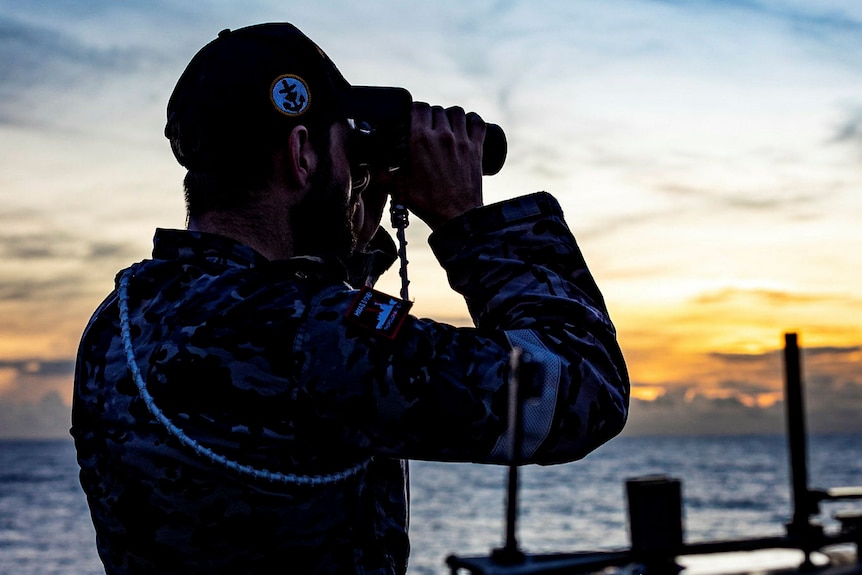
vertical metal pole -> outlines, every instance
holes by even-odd
[[[801,534],[805,531],[809,522],[809,518],[813,512],[808,487],[807,464],[807,447],[805,411],[801,377],[801,358],[796,333],[786,333],[784,354],[785,372],[785,393],[788,441],[791,473],[791,481],[793,504],[793,516],[791,526]]]
[[[518,374],[520,353],[520,349],[516,348],[511,351],[510,364],[509,417],[512,437],[511,442],[507,504],[507,516],[506,547],[509,551],[518,549],[516,530],[517,511],[517,503],[519,476],[518,466],[520,458],[521,444],[521,427],[519,381]]]
[[[822,526],[812,523],[809,518],[818,512],[819,503],[814,497],[808,486],[807,459],[807,437],[802,376],[801,357],[796,333],[786,333],[784,354],[786,382],[785,387],[785,395],[793,506],[793,517],[787,528],[788,535],[798,540],[798,545],[805,555],[801,568],[806,569],[812,568],[811,554],[818,546],[817,542],[822,536]]]
[[[509,432],[509,463],[506,508],[506,530],[504,547],[494,550],[492,557],[496,562],[504,564],[513,564],[523,562],[524,554],[520,551],[517,540],[517,525],[519,477],[518,467],[520,463],[523,437],[521,410],[521,398],[519,376],[521,348],[513,348],[510,354],[509,401],[508,410]]]

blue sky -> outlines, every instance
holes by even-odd
[[[641,399],[633,413],[633,430],[657,430],[674,420],[673,429],[723,429],[750,420],[750,430],[777,429],[781,372],[777,351],[783,330],[799,330],[812,355],[812,380],[829,400],[817,408],[824,423],[836,422],[836,406],[862,406],[862,256],[862,4],[854,1],[481,1],[477,0],[234,2],[0,1],[0,347],[0,435],[66,433],[71,368],[80,331],[121,267],[148,255],[154,227],[183,227],[182,176],[162,135],[166,100],[188,59],[223,28],[277,20],[293,21],[327,51],[352,83],[405,86],[419,99],[442,105],[462,105],[505,127],[511,152],[502,173],[485,181],[488,202],[542,189],[557,196],[609,303]],[[448,289],[423,240],[428,231],[415,218],[409,230],[414,312],[458,324],[467,322],[463,304]],[[397,293],[397,274],[390,275],[380,287]]]

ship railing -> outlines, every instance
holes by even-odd
[[[508,478],[505,543],[487,556],[475,557],[449,556],[446,561],[454,575],[463,570],[476,575],[584,574],[602,572],[608,568],[630,566],[620,571],[650,575],[677,574],[682,569],[675,560],[682,556],[778,549],[795,549],[803,552],[803,559],[799,566],[800,571],[815,570],[812,554],[828,547],[849,544],[855,547],[853,554],[857,567],[851,573],[862,573],[862,513],[850,510],[834,514],[841,528],[829,532],[812,518],[820,514],[820,504],[825,502],[862,499],[862,487],[834,487],[826,489],[811,489],[808,482],[807,437],[800,350],[796,333],[786,333],[784,350],[786,419],[792,499],[792,515],[784,536],[685,543],[683,539],[681,481],[664,475],[627,479],[628,517],[631,547],[624,550],[534,554],[526,553],[519,547],[516,530],[518,485],[518,461],[520,435],[518,383],[518,352],[513,352],[509,390],[509,417],[513,418],[511,443],[512,455]]]

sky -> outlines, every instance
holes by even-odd
[[[78,340],[91,313],[110,290],[117,271],[149,255],[155,227],[183,228],[182,175],[162,134],[167,98],[190,57],[221,30],[268,21],[292,21],[319,44],[353,84],[403,86],[418,100],[473,110],[505,128],[510,156],[500,174],[485,179],[486,203],[545,189],[558,198],[610,309],[631,374],[634,398],[626,434],[779,433],[783,431],[781,349],[786,331],[800,334],[811,432],[862,431],[862,46],[862,5],[856,0],[541,0],[353,0],[227,1],[0,0],[0,437],[68,437],[72,375]],[[425,245],[428,230],[414,217],[409,228],[410,294],[417,315],[468,326],[466,309]],[[382,279],[379,289],[397,294],[400,280],[394,271]]]

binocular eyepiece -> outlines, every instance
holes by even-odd
[[[386,169],[393,171],[405,166],[409,155],[409,142],[413,100],[411,94],[402,88],[356,86],[351,88],[344,106],[348,118],[352,120],[354,128],[348,152],[351,166],[368,170]],[[499,172],[505,161],[507,153],[507,143],[505,133],[499,125],[488,123],[483,144],[482,170],[484,175],[493,175]]]

